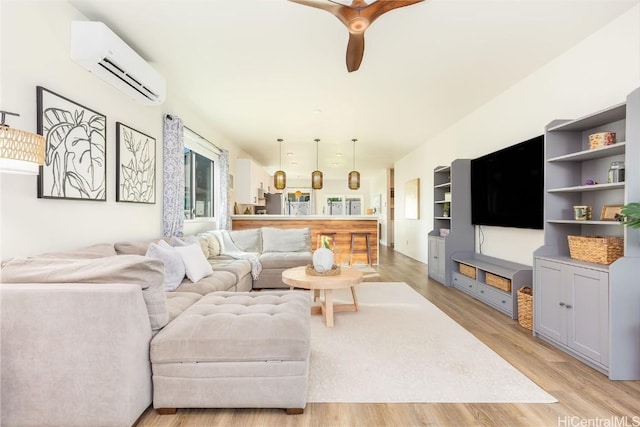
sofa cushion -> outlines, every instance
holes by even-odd
[[[289,291],[281,292],[217,292],[206,295],[180,315],[151,341],[151,359],[153,363],[192,362],[224,362],[235,361],[250,362],[306,360],[309,356],[310,340],[310,296],[307,292]]]
[[[277,252],[297,252],[310,251],[311,243],[309,228],[289,229],[284,229],[269,227],[261,227],[262,241],[262,253]]]
[[[96,244],[76,250],[56,252],[51,252],[39,255],[41,257],[57,258],[74,259],[86,259],[99,258],[111,256],[115,256],[117,254],[113,244],[105,243],[99,243],[101,244]]]
[[[312,263],[312,252],[291,252],[287,253],[277,252],[271,252],[269,253],[264,253],[259,257],[259,261],[261,262],[263,270],[272,269],[284,269],[307,265]]]
[[[152,258],[162,260],[165,269],[164,282],[165,291],[174,291],[180,284],[184,278],[186,273],[185,266],[181,256],[173,247],[165,247],[161,244],[163,243],[167,245],[162,239],[159,244],[151,243],[145,255]]]
[[[260,229],[249,229],[247,230],[235,230],[229,231],[229,235],[231,239],[236,246],[240,251],[254,253],[261,252],[260,233]]]
[[[236,279],[235,274],[225,271],[215,271],[211,276],[206,277],[195,283],[187,278],[186,277],[176,291],[181,292],[193,292],[201,295],[205,295],[211,292],[220,291],[235,291]]]
[[[167,238],[161,238],[163,239],[152,239],[140,241],[131,242],[129,241],[117,242],[113,245],[118,255],[145,255],[147,251],[148,247],[151,243],[157,243],[161,240],[167,241]]]
[[[214,271],[227,271],[233,273],[239,282],[246,275],[251,273],[251,263],[249,260],[241,259],[235,259],[229,256],[220,255],[209,259],[208,261]]]
[[[164,290],[164,266],[162,261],[142,256],[132,255],[118,255],[114,256],[92,259],[60,259],[43,257],[21,258],[14,258],[8,261],[0,271],[0,281],[7,283],[126,283],[140,285],[146,303],[152,330],[157,330],[166,325],[168,318],[166,299],[166,294]]]
[[[168,320],[169,323],[189,307],[199,300],[203,296],[199,294],[191,292],[168,292],[166,296],[167,296]]]
[[[203,254],[199,244],[196,243],[185,246],[177,246],[173,248],[182,258],[185,268],[187,277],[193,282],[197,282],[203,278],[211,275],[213,272],[212,268]]]

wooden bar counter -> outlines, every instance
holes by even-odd
[[[302,215],[298,216],[276,215],[232,215],[232,230],[240,230],[264,227],[285,228],[309,228],[312,240],[312,250],[318,246],[317,240],[319,233],[336,233],[336,262],[343,263],[349,263],[351,232],[369,232],[372,255],[372,264],[378,264],[379,225],[377,216],[328,216]],[[353,255],[353,263],[367,263],[367,254],[359,253]],[[357,237],[355,251],[366,251],[365,241],[364,237]]]

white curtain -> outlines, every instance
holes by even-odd
[[[184,164],[184,150],[183,123],[181,119],[174,115],[165,115],[163,137],[164,141],[163,148],[163,236],[182,236],[184,225],[184,195],[185,187]]]
[[[231,226],[230,221],[230,206],[229,177],[229,151],[222,149],[219,158],[220,184],[220,195],[219,212],[217,213],[218,219],[218,228],[222,230],[230,230]]]

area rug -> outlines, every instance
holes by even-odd
[[[320,315],[312,315],[310,374],[308,401],[313,402],[389,403],[410,402],[519,403],[552,403],[556,400],[405,283],[361,283],[356,287],[360,308],[360,312],[343,312],[335,314],[335,326],[327,329]],[[334,291],[334,299],[338,302],[350,302],[350,292]]]
[[[351,266],[363,272],[363,282],[381,282],[382,279],[379,273],[375,269],[370,266],[366,264],[354,264]]]

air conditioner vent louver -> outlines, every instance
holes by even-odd
[[[159,105],[164,101],[166,90],[166,83],[164,78],[150,65],[105,25],[101,22],[73,21],[71,29],[71,57],[77,62],[94,74],[139,102],[149,105]]]

